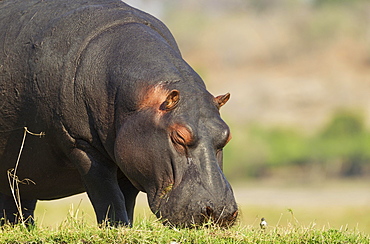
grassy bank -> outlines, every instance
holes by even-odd
[[[370,236],[359,232],[345,229],[340,230],[332,229],[317,229],[314,225],[308,226],[300,226],[294,223],[287,227],[268,227],[263,232],[259,227],[255,228],[250,226],[236,226],[230,229],[220,229],[216,227],[207,227],[196,229],[173,229],[163,226],[158,221],[145,219],[140,221],[132,228],[99,228],[93,225],[88,225],[79,219],[71,216],[58,227],[54,229],[48,228],[35,228],[31,230],[27,230],[20,226],[16,226],[15,228],[7,227],[0,229],[0,243],[173,243],[211,243],[215,244],[220,243],[369,243]]]

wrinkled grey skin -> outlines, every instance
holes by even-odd
[[[155,18],[116,0],[68,0],[20,1],[5,0],[0,2],[0,207],[5,211],[9,222],[16,222],[14,205],[9,189],[7,170],[14,167],[19,151],[25,126],[34,133],[45,132],[43,137],[27,135],[17,174],[20,179],[28,178],[37,184],[19,184],[25,217],[31,216],[37,200],[57,199],[86,191],[96,212],[98,222],[109,221],[114,224],[131,224],[136,195],[140,191],[146,192],[151,210],[159,217],[173,225],[186,226],[202,223],[211,217],[221,225],[232,225],[237,215],[237,208],[231,187],[222,173],[222,149],[230,138],[229,128],[220,117],[219,109],[228,98],[216,98],[208,92],[202,80],[182,58],[174,39],[166,27]]]

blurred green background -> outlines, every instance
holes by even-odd
[[[273,225],[301,223],[306,226],[310,224],[339,228],[356,228],[370,232],[370,179],[370,14],[370,0],[185,0],[132,0],[127,2],[161,19],[170,29],[178,43],[184,58],[202,77],[211,93],[217,95],[231,92],[231,99],[222,109],[223,118],[230,126],[233,138],[225,148],[224,171],[235,190],[235,194],[242,210],[241,222],[258,226],[259,219],[263,216]],[[38,206],[38,215],[49,219],[44,202]]]

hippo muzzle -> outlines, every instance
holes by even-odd
[[[200,176],[192,166],[185,175],[179,186],[175,188],[168,194],[162,196],[159,209],[154,211],[157,217],[162,219],[164,223],[172,226],[185,227],[192,227],[210,223],[218,226],[229,227],[235,223],[238,215],[238,208],[231,188],[228,182],[223,177],[222,172],[220,172],[220,182],[221,189],[210,190],[208,185],[201,181],[203,180],[198,176]]]

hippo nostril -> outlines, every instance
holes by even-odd
[[[214,211],[211,207],[207,206],[206,209],[206,214],[209,218],[210,217],[213,215]]]

